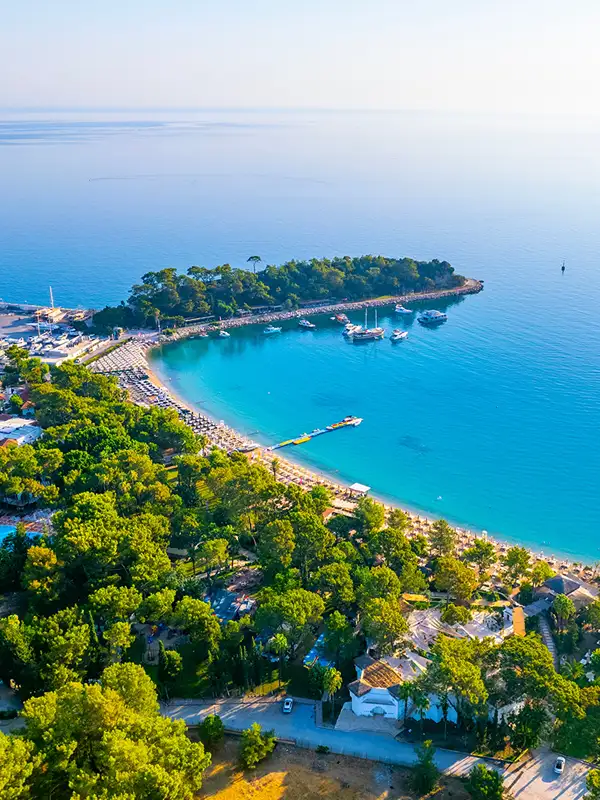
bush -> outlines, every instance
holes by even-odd
[[[240,752],[240,760],[243,767],[254,770],[255,766],[274,750],[276,742],[274,732],[270,731],[262,732],[262,728],[258,723],[254,723],[247,729],[243,731],[242,736]]]
[[[330,748],[327,746],[323,745],[319,745],[316,749],[316,753],[321,754],[327,754],[330,752]]]
[[[436,786],[438,782],[440,773],[434,762],[435,753],[435,749],[431,740],[427,740],[423,744],[416,748],[417,756],[417,763],[413,769],[412,784],[415,791],[421,796],[429,794]]]
[[[503,779],[497,770],[487,767],[483,764],[477,764],[472,769],[466,782],[466,787],[474,800],[502,800],[504,793]]]
[[[223,739],[224,735],[224,724],[219,716],[210,714],[206,717],[198,727],[198,732],[200,739],[205,746],[209,747],[213,747]]]

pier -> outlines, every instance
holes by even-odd
[[[356,427],[361,424],[362,419],[354,416],[348,416],[339,422],[327,426],[323,429],[316,429],[309,433],[304,433],[297,437],[285,440],[279,443],[266,448],[266,451],[274,451],[292,445],[299,445],[308,441],[318,436],[346,427]]]

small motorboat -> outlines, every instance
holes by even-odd
[[[395,329],[390,336],[390,341],[395,342],[402,341],[408,337],[408,332],[400,329]]]
[[[304,329],[315,329],[316,325],[306,319],[301,319],[298,323],[299,327],[300,327]]]
[[[218,336],[221,338],[229,338],[231,334],[228,331],[224,330],[220,330]]]
[[[415,312],[412,310],[407,308],[400,304],[395,305],[395,312],[396,314],[407,315],[411,315]]]
[[[283,330],[282,329],[281,327],[277,327],[270,325],[269,325],[264,329],[263,334],[266,335],[270,335],[279,333]]]

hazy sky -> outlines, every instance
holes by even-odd
[[[55,106],[164,107],[276,107],[485,110],[578,113],[600,113],[600,47],[597,42],[600,25],[600,2],[593,0],[347,0],[0,0],[0,107]]]

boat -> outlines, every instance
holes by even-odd
[[[395,307],[395,313],[397,314],[406,315],[410,315],[414,313],[414,310],[409,309],[398,303]]]
[[[300,327],[304,329],[312,329],[316,328],[316,325],[306,319],[301,319],[298,323],[299,327]]]
[[[419,315],[417,319],[420,324],[425,325],[436,325],[446,321],[448,317],[445,313],[435,310],[426,310]]]
[[[221,330],[219,333],[219,337],[223,338],[227,338],[230,337],[231,334],[227,331],[225,330]]]
[[[339,428],[348,426],[352,426],[356,427],[362,423],[363,419],[351,415],[346,417],[339,422],[326,426],[326,430],[329,431],[335,430]]]
[[[269,325],[264,329],[263,334],[266,335],[270,335],[274,334],[279,333],[282,331],[282,327],[277,327],[270,325]]]
[[[408,336],[408,332],[399,329],[395,329],[390,337],[391,341],[394,342],[400,341],[406,339]]]
[[[316,428],[308,435],[312,438],[323,434],[327,432],[327,430],[326,429],[322,429]]]
[[[339,323],[342,324],[346,325],[345,324],[349,323],[349,318],[344,314],[336,314],[333,319]]]
[[[293,445],[298,445],[310,440],[311,438],[310,434],[304,433],[299,437],[293,440]]]
[[[365,321],[364,328],[360,328],[351,332],[351,338],[354,343],[361,343],[361,342],[378,340],[383,338],[385,334],[385,330],[377,325],[377,310],[375,310],[375,327],[371,329],[368,328],[368,322],[367,318],[368,310],[365,308]]]
[[[354,333],[358,332],[362,330],[362,326],[349,323],[344,327],[343,335],[348,337],[352,337]]]

